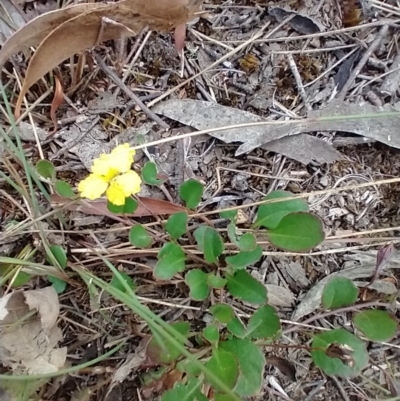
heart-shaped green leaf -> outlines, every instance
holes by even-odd
[[[239,363],[239,375],[236,386],[234,387],[234,391],[243,397],[247,397],[255,395],[260,391],[263,381],[263,376],[265,364],[265,358],[263,353],[260,348],[255,345],[254,343],[247,339],[236,338],[220,343],[220,348],[235,355]]]
[[[279,332],[281,327],[279,318],[276,311],[272,306],[268,305],[264,305],[254,312],[249,321],[247,329],[248,331],[246,337],[250,338],[265,339],[270,338],[274,338]]]
[[[268,231],[267,234],[268,238],[273,245],[284,250],[295,252],[301,252],[309,250],[322,243],[325,237],[322,221],[316,216],[310,213],[301,213],[293,213],[286,216],[282,219],[277,227]]]
[[[202,225],[194,231],[194,236],[196,240],[199,249],[204,253],[204,257],[207,263],[213,263],[217,262],[219,256],[223,253],[224,249],[224,245],[223,241],[221,237],[216,230],[212,228],[205,225]]]
[[[209,311],[214,317],[218,322],[225,324],[229,322],[234,316],[234,312],[231,306],[224,304],[219,303],[210,307]]]
[[[146,162],[141,171],[143,180],[146,184],[153,185],[159,185],[163,183],[164,181],[157,178],[157,173],[158,175],[156,164],[153,162],[148,161],[150,162]]]
[[[135,224],[137,225],[132,226],[129,233],[129,240],[131,244],[137,247],[141,248],[145,248],[149,247],[152,243],[152,240],[150,236],[147,232],[145,228],[140,224]]]
[[[284,217],[292,213],[301,212],[306,212],[309,210],[308,205],[303,199],[289,199],[294,196],[289,192],[280,190],[269,193],[269,195],[263,199],[267,201],[278,199],[288,198],[288,200],[263,204],[259,206],[257,213],[256,220],[252,227],[264,227],[268,229],[272,229],[276,228]]]
[[[348,378],[357,376],[368,363],[369,357],[365,343],[353,334],[343,329],[333,329],[314,336],[311,355],[315,365],[321,369],[326,374],[330,376],[338,376]]]
[[[172,239],[176,240],[177,239],[187,232],[187,226],[188,216],[186,212],[179,212],[172,214],[168,219],[165,226],[166,230]]]
[[[398,323],[395,317],[388,312],[383,310],[367,310],[362,312],[356,313],[353,319],[355,325],[365,336],[367,338],[372,341],[387,342],[391,340],[396,334],[398,329]]]
[[[184,252],[180,246],[176,244],[172,243],[166,243],[161,249],[158,255],[158,261],[154,269],[154,275],[158,278],[163,280],[167,280],[173,277],[176,273],[181,272],[185,270],[185,265],[186,257]]]
[[[189,209],[195,209],[198,205],[200,203],[203,192],[203,185],[198,181],[193,179],[189,179],[189,180],[183,183],[180,187],[180,197],[185,201],[186,205]]]
[[[245,270],[239,270],[233,275],[228,275],[227,278],[228,282],[227,286],[230,294],[246,302],[254,304],[262,304],[267,302],[267,292],[266,287],[253,277]]]
[[[72,188],[68,183],[62,180],[56,180],[54,188],[57,194],[62,197],[64,198],[73,199],[77,197]]]
[[[233,256],[226,257],[226,261],[228,265],[232,267],[235,272],[240,269],[244,269],[248,266],[252,265],[261,259],[262,255],[262,250],[260,246],[257,246],[254,250],[250,251],[242,251],[237,254]]]
[[[54,166],[50,161],[42,159],[37,162],[36,166],[36,170],[40,176],[41,175],[44,178],[52,180],[54,180],[56,176],[56,171]]]
[[[205,367],[217,378],[223,383],[231,389],[235,386],[237,379],[239,371],[238,370],[238,362],[235,356],[230,352],[215,348],[212,353],[212,357],[206,362]],[[221,390],[216,382],[213,381],[211,376],[206,378],[217,390]]]
[[[332,277],[326,284],[323,290],[322,297],[322,303],[325,309],[335,309],[347,306],[353,305],[357,300],[359,291],[352,281],[347,278],[343,277]]]
[[[193,300],[200,301],[205,300],[208,296],[210,291],[210,287],[208,286],[207,281],[208,275],[202,271],[198,269],[193,269],[186,274],[185,279],[186,284],[190,287],[190,296]]]

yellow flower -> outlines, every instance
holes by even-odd
[[[93,173],[99,176],[101,176],[108,182],[109,182],[118,174],[118,170],[112,169],[109,165],[108,160],[107,160],[103,158],[99,158],[94,160],[93,164],[91,169]]]
[[[116,177],[113,181],[122,187],[125,195],[127,197],[135,194],[139,192],[140,192],[140,188],[142,181],[140,177],[135,171],[129,170],[129,171]]]
[[[109,170],[114,170],[118,173],[124,173],[130,170],[132,164],[134,159],[135,150],[131,148],[129,144],[125,143],[114,148],[110,154],[101,154],[98,159],[100,161],[96,163],[103,172],[102,176],[103,175],[108,175]],[[108,173],[104,174],[105,170]]]
[[[108,182],[102,177],[98,175],[94,174],[90,174],[90,175],[79,183],[78,188],[81,197],[86,198],[93,200],[100,198],[106,190],[108,186]]]
[[[135,150],[131,148],[129,144],[125,143],[114,148],[110,154],[101,154],[98,158],[94,160],[92,167],[92,173],[85,179],[79,183],[78,187],[81,197],[93,200],[101,197],[105,192],[109,201],[115,205],[120,206],[125,204],[125,199],[130,196],[140,191],[141,179],[139,175],[131,169],[135,154]]]
[[[109,201],[114,205],[118,206],[122,206],[125,204],[126,198],[125,194],[124,193],[123,187],[118,184],[114,181],[112,181],[106,192],[106,196]]]
[[[139,175],[135,171],[129,170],[129,171],[116,177],[116,178],[112,180],[106,192],[107,199],[113,204],[119,206],[124,205],[126,198],[139,192],[140,191],[141,179]]]

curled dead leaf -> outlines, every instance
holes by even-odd
[[[53,99],[51,105],[50,114],[54,127],[53,134],[57,131],[58,127],[56,113],[59,107],[62,105],[64,98],[63,88],[59,77],[56,74],[55,79],[55,90]]]
[[[18,291],[0,298],[0,362],[5,366],[11,367],[14,373],[19,372],[29,374],[38,374],[55,372],[64,366],[67,352],[67,348],[57,348],[57,343],[63,339],[61,329],[56,324],[59,313],[59,303],[57,294],[53,287],[27,291]],[[31,311],[36,311],[37,315],[29,313]]]
[[[29,64],[25,79],[15,109],[15,116],[19,117],[23,98],[30,87],[48,72],[70,56],[105,41],[125,37],[133,36],[140,32],[146,25],[157,31],[167,31],[177,27],[178,47],[183,45],[183,26],[193,15],[197,11],[203,0],[123,0],[116,3],[108,4],[89,4],[70,7],[44,14],[29,23],[14,34],[6,43],[0,51],[0,68],[6,60],[26,45],[35,45],[40,43]]]

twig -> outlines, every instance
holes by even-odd
[[[91,132],[93,128],[97,125],[100,120],[100,116],[96,116],[90,123],[90,125],[88,129],[84,130],[74,139],[65,143],[63,147],[52,156],[51,155],[50,160],[54,160],[59,158],[61,154],[62,154],[72,148],[80,142],[85,136]]]
[[[252,44],[263,35],[265,30],[269,27],[270,23],[271,22],[267,22],[255,35],[220,58],[201,71],[179,84],[164,93],[163,95],[149,103],[149,107],[153,106],[174,92],[193,80],[216,67],[223,62],[239,52],[248,46]],[[272,36],[278,31],[289,21],[295,16],[292,15],[283,21],[277,26],[266,34],[264,38],[268,38]]]
[[[140,108],[147,116],[158,124],[163,128],[167,130],[170,128],[168,124],[166,124],[163,120],[150,110],[148,108],[133,92],[106,64],[103,60],[98,54],[94,54],[94,57],[98,64],[101,69],[124,91]]]
[[[307,100],[307,96],[305,92],[301,77],[298,70],[294,59],[292,55],[293,54],[287,54],[287,56],[292,73],[295,79],[298,90],[299,93],[304,103],[307,110],[307,111],[311,111],[312,107],[311,106]]]
[[[346,393],[346,392],[341,383],[336,377],[332,376],[331,379],[336,385],[344,401],[351,401]]]
[[[384,36],[387,34],[389,26],[388,25],[384,25],[379,32],[377,36],[370,46],[365,52],[363,56],[356,67],[355,67],[347,81],[338,95],[337,98],[343,100],[356,78],[360,73],[362,69],[367,62],[373,52],[377,49],[381,42]]]

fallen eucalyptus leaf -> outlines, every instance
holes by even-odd
[[[307,150],[307,144],[313,150],[314,157],[318,157],[319,150],[314,150],[315,146],[308,140],[301,144],[306,132],[317,132],[321,131],[328,132],[345,132],[354,134],[369,138],[380,142],[392,147],[400,148],[400,137],[394,134],[397,128],[400,124],[400,102],[394,106],[388,105],[381,107],[373,106],[366,103],[352,103],[339,100],[334,100],[325,109],[309,111],[308,118],[297,123],[278,125],[272,125],[268,127],[280,132],[281,133],[286,132],[286,137],[278,140],[275,144],[270,142],[268,135],[264,136],[253,137],[238,149],[237,154],[250,151],[260,146],[279,152],[290,146],[301,154],[302,151]],[[313,138],[314,142],[318,138]],[[279,147],[272,148],[274,145]]]
[[[94,4],[78,5],[50,12],[38,17],[19,30],[8,40],[0,51],[0,68],[14,54],[27,44],[32,46],[41,43],[30,61],[25,78],[15,109],[16,118],[20,115],[20,110],[24,96],[31,86],[44,75],[70,56],[108,40],[137,35],[146,26],[157,31],[167,31],[177,27],[176,36],[178,48],[182,46],[185,31],[182,27],[193,15],[198,9],[203,0],[124,0],[109,4]]]
[[[302,134],[296,135],[304,130],[304,124],[301,120],[298,124],[266,125],[253,126],[236,128],[210,133],[210,135],[226,143],[238,142],[243,143],[236,152],[237,156],[250,151],[262,145],[264,149],[276,152],[303,163],[307,164],[314,159],[321,163],[329,163],[342,158],[341,154],[329,144],[317,138]],[[201,130],[226,126],[232,126],[238,124],[262,122],[264,119],[254,114],[248,112],[206,101],[171,99],[158,104],[153,108],[154,112],[195,128]]]

